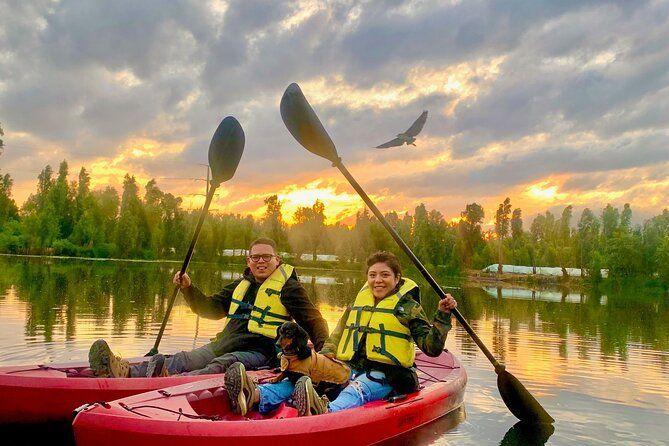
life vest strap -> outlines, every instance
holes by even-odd
[[[247,302],[233,298],[231,298],[231,301],[239,306],[240,309],[253,309],[254,307],[253,305]]]
[[[278,322],[274,323],[264,322],[267,316],[270,316],[285,321],[289,321],[293,319],[289,316],[286,316],[268,311],[272,308],[270,306],[266,306],[264,309],[257,308],[259,307],[254,306],[252,312],[255,311],[259,312],[261,314],[260,318],[254,317],[260,325],[266,324],[267,325],[281,325],[283,322]]]
[[[233,298],[232,301],[238,304],[240,309],[249,309],[253,312],[258,312],[261,316],[259,317],[248,314],[229,314],[227,318],[234,319],[248,319],[253,320],[259,323],[259,325],[282,325],[283,322],[265,322],[265,317],[269,316],[286,321],[292,320],[291,316],[286,316],[269,311],[272,307],[268,306],[263,309],[247,302],[241,301]]]
[[[411,336],[401,332],[385,329],[383,324],[381,324],[379,329],[374,328],[370,327],[358,327],[357,331],[362,333],[366,333],[381,334],[382,339],[386,336],[390,336],[399,338],[407,340],[411,340],[412,338]]]
[[[395,336],[403,333],[394,332],[389,330],[385,330],[384,324],[380,324],[380,330],[374,330],[381,334],[381,346],[373,346],[372,351],[380,354],[390,359],[394,363],[398,365],[402,365],[400,361],[386,349],[386,333],[395,333],[393,334],[388,334],[391,336]],[[398,336],[406,339],[404,336]]]
[[[351,311],[356,311],[360,312],[365,311],[369,311],[373,313],[383,313],[394,314],[395,310],[394,309],[382,308],[377,308],[373,306],[370,306],[366,305],[364,306],[355,306],[351,307]]]
[[[270,326],[278,326],[276,327],[283,325],[283,322],[279,321],[266,321],[263,319],[253,316],[249,316],[249,320],[252,320],[256,322],[261,326],[265,325]]]

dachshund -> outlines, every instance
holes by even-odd
[[[278,355],[281,362],[281,372],[268,382],[277,383],[287,378],[294,383],[302,376],[310,376],[315,386],[322,384],[323,391],[333,387],[340,391],[348,383],[350,375],[350,368],[341,361],[331,359],[312,350],[307,344],[308,338],[306,331],[295,322],[290,321],[282,324],[277,331],[276,346],[282,350]]]

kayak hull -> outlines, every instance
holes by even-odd
[[[259,445],[274,444],[309,445],[374,444],[402,434],[432,421],[460,407],[463,402],[467,378],[465,370],[451,353],[446,352],[437,358],[417,357],[417,365],[423,359],[431,362],[424,369],[430,376],[419,374],[425,388],[395,401],[379,400],[357,408],[311,417],[297,417],[296,410],[284,404],[266,417],[255,412],[244,418],[230,413],[228,400],[221,377],[133,396],[112,402],[106,405],[95,404],[82,410],[76,417],[73,424],[75,438],[78,446],[131,445],[159,444],[163,446],[194,444],[199,446],[216,445]],[[200,418],[204,415],[219,415],[219,420]]]
[[[96,401],[109,401],[148,391],[205,379],[211,376],[182,376],[151,378],[96,378],[77,373],[87,369],[87,363],[71,363],[0,367],[0,401],[7,402],[0,405],[0,424],[17,423],[40,423],[65,421],[70,422],[73,416],[73,410],[83,404]],[[141,358],[134,358],[135,362],[141,361]]]

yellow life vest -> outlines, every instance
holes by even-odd
[[[405,279],[398,292],[383,299],[378,304],[374,306],[374,297],[367,284],[360,290],[351,309],[337,349],[336,358],[345,361],[351,360],[358,348],[362,334],[366,332],[366,355],[369,360],[408,367],[413,366],[415,359],[415,348],[409,328],[403,325],[395,315],[395,308],[402,296],[418,285],[410,279]]]
[[[233,291],[231,305],[228,314],[228,319],[249,319],[248,327],[249,331],[275,339],[277,328],[285,322],[292,319],[280,298],[282,289],[288,279],[292,274],[294,267],[286,264],[281,264],[259,287],[253,304],[244,302],[243,299],[251,283],[248,279],[243,279]],[[251,309],[250,313],[236,314],[238,308]]]

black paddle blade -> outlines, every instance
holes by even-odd
[[[284,123],[291,134],[301,145],[309,151],[317,155],[336,163],[339,159],[335,146],[316,114],[310,105],[299,87],[296,83],[292,83],[286,89],[281,100],[280,107],[280,112]]]
[[[540,404],[529,392],[518,379],[506,370],[503,370],[498,373],[497,382],[499,391],[504,402],[511,412],[521,421],[536,423],[553,423],[554,419],[550,416]]]
[[[216,187],[222,182],[224,182],[232,178],[239,164],[243,151],[245,143],[245,134],[239,122],[233,116],[228,116],[221,121],[212,138],[209,148],[208,157],[212,175],[211,186]]]

